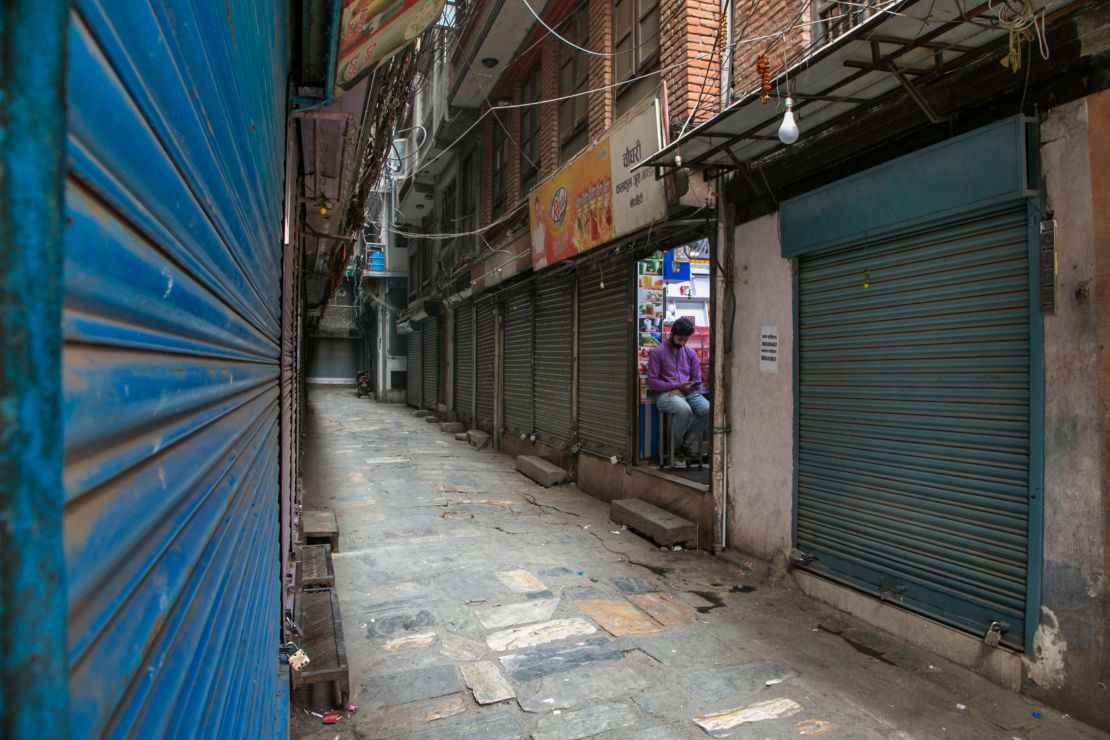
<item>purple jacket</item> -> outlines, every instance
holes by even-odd
[[[682,383],[690,382],[696,391],[702,380],[700,363],[696,352],[688,346],[680,346],[677,353],[673,352],[669,338],[650,352],[647,375],[649,388],[658,394],[673,390]]]

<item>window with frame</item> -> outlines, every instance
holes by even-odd
[[[589,89],[589,55],[564,44],[560,46],[559,97],[578,94],[574,97],[561,101],[559,105],[559,125],[560,161],[565,162],[585,146],[588,139],[588,95],[580,94]],[[589,48],[589,19],[587,3],[572,14],[562,26],[561,33],[570,41],[583,48]]]
[[[868,7],[870,0],[859,0],[855,2],[839,2],[835,0],[813,0],[813,17],[818,22],[814,27],[815,41],[820,44],[825,44],[841,36],[867,19],[871,13]]]
[[[495,111],[493,125],[493,141],[491,179],[491,216],[494,221],[504,213],[506,202],[507,144],[507,134],[500,113]]]
[[[653,77],[632,81],[632,79],[659,68],[660,62],[660,0],[614,0],[613,9],[614,68],[615,82],[626,83],[616,88],[615,99],[616,117],[621,116],[657,88],[658,80]]]
[[[454,231],[464,233],[474,231],[477,227],[476,211],[477,207],[477,196],[479,185],[478,165],[479,159],[476,149],[470,149],[463,158],[459,170],[459,177],[460,187],[458,193],[458,224],[459,228]],[[472,234],[460,239],[466,249],[473,250],[475,238]]]
[[[520,109],[520,178],[521,194],[525,195],[538,183],[540,167],[541,122],[539,105],[528,105]],[[540,65],[536,64],[525,77],[521,89],[521,102],[525,104],[540,101]]]

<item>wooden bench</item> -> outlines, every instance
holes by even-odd
[[[339,530],[334,512],[330,510],[320,510],[306,509],[301,512],[300,524],[301,540],[302,545],[311,545],[325,542],[331,545],[332,552],[339,552]]]
[[[296,593],[293,618],[303,634],[298,645],[311,660],[303,669],[291,671],[293,689],[317,683],[329,682],[333,684],[333,699],[336,707],[346,707],[350,695],[349,684],[349,670],[337,594],[332,588],[312,588]]]
[[[335,584],[335,574],[331,555],[332,551],[330,544],[322,544],[318,545],[305,545],[300,548],[300,555],[297,565],[297,589],[324,587],[334,588]]]

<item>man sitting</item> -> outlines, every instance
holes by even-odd
[[[649,388],[656,393],[656,402],[660,412],[670,414],[674,437],[681,440],[677,456],[690,457],[692,448],[709,421],[710,403],[700,394],[702,379],[699,360],[694,350],[686,346],[688,339],[694,332],[694,324],[686,318],[679,318],[673,325],[668,339],[650,352],[647,375]]]

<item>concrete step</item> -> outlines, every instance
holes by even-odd
[[[441,431],[449,433],[459,433],[465,431],[465,425],[460,422],[454,421],[449,422],[441,422],[440,427]]]
[[[694,544],[697,539],[697,528],[694,523],[670,513],[639,499],[617,499],[611,502],[610,519],[617,524],[624,524],[662,546],[672,546],[676,544]]]
[[[430,412],[429,412],[429,416],[425,417],[425,421],[428,423],[440,423],[440,418]]]
[[[480,430],[475,429],[467,431],[467,436],[471,445],[480,448],[488,442],[490,438],[489,434]]]
[[[469,440],[468,434],[464,432],[460,433],[457,433],[454,435],[456,440],[459,441],[468,442]]]
[[[426,409],[416,409],[411,412],[411,415],[418,418],[427,417],[431,414],[431,411]]]
[[[537,456],[521,455],[516,458],[515,468],[545,488],[559,484],[566,477],[566,471],[547,461]]]

